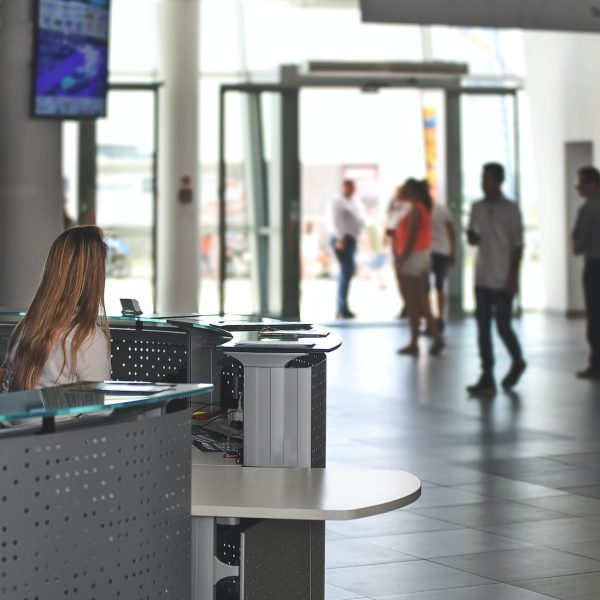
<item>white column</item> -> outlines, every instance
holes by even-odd
[[[162,0],[161,11],[161,33],[162,77],[164,85],[160,93],[158,222],[157,309],[159,313],[194,311],[198,309],[199,272],[198,181],[198,93],[199,63],[199,0]]]
[[[62,228],[61,123],[55,120],[31,119],[30,114],[31,65],[32,57],[32,2],[28,0],[0,0],[0,251],[0,307],[26,307],[36,288],[49,247]]]

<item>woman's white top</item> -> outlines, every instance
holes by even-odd
[[[73,383],[79,381],[102,381],[109,380],[111,372],[110,350],[109,343],[102,331],[97,326],[92,335],[83,341],[78,351],[75,374],[71,375],[71,346],[74,335],[73,331],[67,336],[65,346],[66,362],[63,367],[64,358],[60,342],[52,350],[42,371],[37,388]]]
[[[451,252],[451,242],[448,230],[448,224],[453,225],[453,218],[447,207],[439,204],[434,204],[431,212],[432,220],[432,241],[431,252],[448,256]]]
[[[75,332],[71,331],[66,338],[64,355],[60,341],[52,350],[42,370],[36,389],[84,381],[104,381],[110,379],[111,371],[111,362],[110,345],[106,337],[100,328],[96,327],[94,331],[81,345],[77,354],[76,368],[73,374],[71,367],[71,346]]]

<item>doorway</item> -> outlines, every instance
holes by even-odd
[[[313,322],[322,322],[334,319],[338,266],[330,245],[331,226],[330,206],[344,179],[352,179],[356,186],[355,202],[359,205],[365,219],[365,227],[359,240],[356,257],[357,271],[350,288],[349,306],[359,319],[371,321],[390,321],[399,315],[401,307],[391,256],[391,238],[386,234],[388,206],[396,188],[409,177],[424,179],[428,174],[427,164],[431,165],[431,180],[437,180],[437,200],[445,204],[445,167],[443,141],[443,94],[442,90],[382,89],[374,93],[356,89],[310,88],[302,90],[300,99],[302,191],[301,244],[301,319]],[[425,120],[429,122],[429,145],[425,138]]]
[[[218,204],[218,284],[219,314],[253,314],[297,321],[299,314],[300,257],[299,253],[300,199],[299,126],[299,92],[297,88],[277,85],[242,84],[221,86],[220,97]],[[242,115],[243,129],[232,127],[232,107],[234,124]]]
[[[247,220],[246,237],[255,239],[256,252],[248,250],[248,262],[254,261],[255,269],[247,269],[246,288],[233,293],[234,300],[244,299],[246,313],[317,321],[330,320],[335,315],[335,282],[314,282],[314,291],[307,290],[300,273],[313,272],[313,278],[332,279],[328,266],[334,263],[326,251],[326,218],[322,207],[334,196],[345,173],[359,173],[360,184],[368,187],[367,198],[375,188],[375,213],[381,213],[394,188],[404,177],[426,175],[429,167],[427,119],[422,94],[438,96],[435,156],[438,169],[438,200],[449,204],[460,239],[465,212],[464,162],[468,145],[463,145],[463,124],[470,122],[469,97],[486,98],[476,116],[481,124],[498,119],[497,105],[512,106],[500,126],[505,135],[492,151],[494,160],[503,162],[512,174],[513,195],[518,199],[519,130],[516,89],[508,88],[463,88],[458,79],[391,78],[368,86],[363,77],[288,76],[290,68],[282,67],[282,84],[242,84],[221,86],[219,194],[219,299],[221,313],[230,312],[232,280],[226,265],[232,254],[231,241],[234,228],[228,216],[232,207],[228,194],[236,168],[245,180],[240,191]],[[361,293],[361,318],[389,320],[398,314],[399,303],[390,269],[373,277],[367,264],[366,276],[388,291],[381,306],[374,305],[374,293]],[[466,292],[470,259],[466,254],[461,269],[453,269],[450,285],[450,308],[456,316],[470,309]],[[235,135],[246,140],[241,163],[237,165],[228,157],[232,124],[241,121],[225,98],[235,92],[244,115]],[[356,142],[365,139],[387,151],[386,165],[381,164],[377,153],[356,152]],[[413,104],[413,118],[403,122],[403,103],[411,104],[410,97],[421,99]],[[385,112],[372,107],[382,97],[390,105]],[[358,107],[345,115],[345,97]],[[320,157],[321,163],[311,164],[310,152]],[[314,139],[310,139],[311,120],[316,122]],[[266,97],[272,98],[272,109],[267,109]],[[261,185],[252,184],[248,178],[264,181]],[[373,249],[365,249],[363,256],[373,255]],[[333,153],[330,142],[337,144],[338,150]],[[267,136],[273,139],[269,154]],[[482,166],[477,162],[477,180]]]

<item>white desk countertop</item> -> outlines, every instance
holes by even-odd
[[[321,468],[305,469],[248,467],[192,464],[192,516],[311,520],[346,520],[370,516],[403,507],[417,500],[421,493],[421,483],[417,477],[405,471],[395,470]]]

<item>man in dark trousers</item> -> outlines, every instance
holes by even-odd
[[[483,200],[473,203],[467,234],[468,243],[478,247],[475,281],[476,314],[482,371],[479,381],[466,389],[473,395],[491,394],[497,390],[493,372],[494,360],[491,332],[492,317],[495,317],[498,332],[512,359],[512,364],[502,381],[503,389],[510,389],[516,385],[526,368],[520,344],[511,324],[513,299],[518,290],[519,275],[523,246],[523,228],[520,210],[516,203],[504,197],[502,187],[505,178],[504,167],[497,163],[489,163],[483,166],[482,180]]]
[[[364,219],[359,207],[354,200],[355,185],[353,180],[344,180],[341,187],[341,194],[334,199],[332,205],[332,224],[333,228],[332,243],[333,249],[340,266],[338,281],[337,318],[353,318],[355,314],[350,311],[348,305],[348,296],[351,280],[355,273],[355,255],[358,238],[364,226]]]
[[[583,285],[586,308],[587,324],[587,337],[590,348],[589,365],[583,370],[576,373],[578,377],[586,379],[600,380],[600,171],[594,167],[584,167],[578,170],[578,177],[576,188],[580,196],[585,199],[584,204],[580,207],[572,234],[573,251],[575,255],[583,255],[585,260],[583,275]]]

